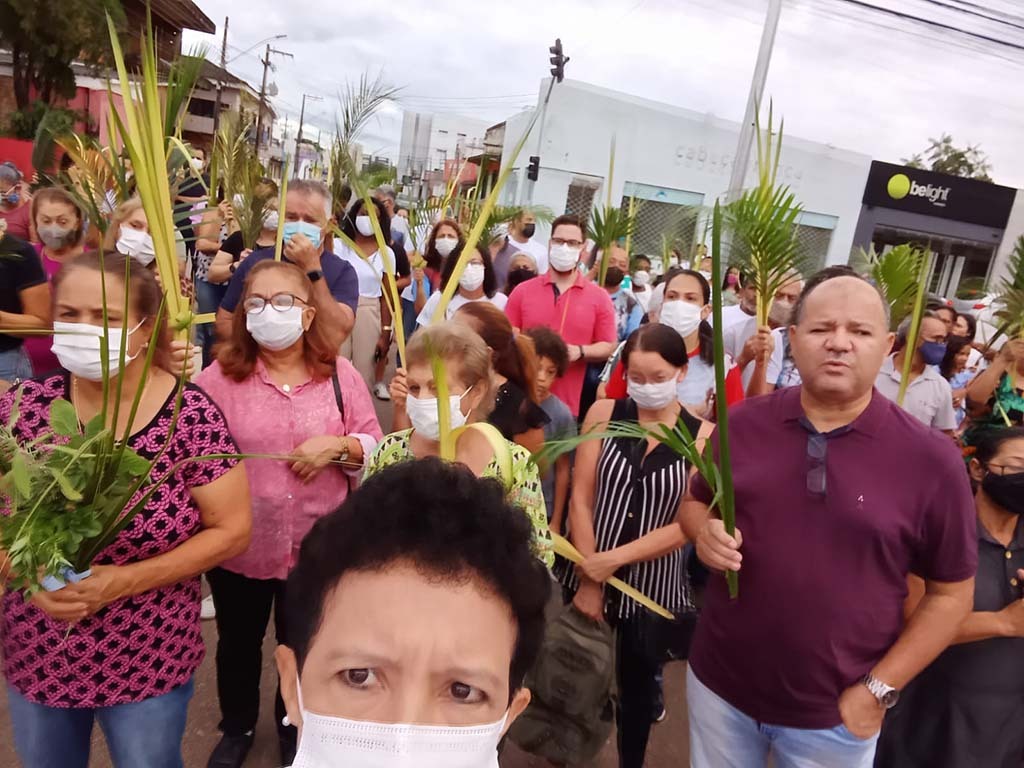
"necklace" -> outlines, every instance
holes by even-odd
[[[287,384],[282,384],[282,388],[285,393],[290,393],[291,391],[291,385]]]

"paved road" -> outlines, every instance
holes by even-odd
[[[213,622],[205,622],[204,635],[208,654],[196,677],[194,697],[190,707],[183,750],[185,768],[205,768],[207,757],[218,739],[217,724],[219,720],[213,653],[216,642],[216,630]],[[666,669],[667,720],[653,728],[646,764],[649,768],[684,768],[688,763],[688,738],[686,730],[685,689],[685,667],[681,664],[671,664]],[[273,694],[276,683],[276,671],[273,665],[272,627],[265,642],[263,679],[261,688],[263,703],[255,744],[245,768],[280,768],[273,716]],[[7,706],[6,685],[0,691],[0,768],[15,768],[18,764],[14,751]],[[542,768],[551,764],[510,747],[500,760],[502,768]],[[95,728],[93,739],[93,753],[89,768],[112,768],[99,728]],[[617,761],[613,737],[593,765],[587,768],[615,768]],[[380,424],[387,430],[391,423],[391,406],[375,400]]]

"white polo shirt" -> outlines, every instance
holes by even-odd
[[[395,257],[391,248],[387,247],[387,260],[386,265],[378,250],[365,259],[346,245],[340,245],[337,256],[351,265],[356,272],[358,278],[359,294],[361,298],[380,298],[382,294],[381,279],[385,271],[394,276],[395,268]]]
[[[925,371],[908,385],[905,395],[903,409],[927,426],[942,430],[954,430],[957,425],[955,413],[952,402],[952,389],[935,366],[926,366]],[[893,402],[897,401],[902,372],[894,369],[894,356],[890,356],[885,359],[876,380],[876,389]]]

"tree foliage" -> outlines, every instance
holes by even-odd
[[[967,178],[991,182],[990,172],[992,168],[987,156],[978,145],[968,145],[962,148],[955,146],[952,135],[943,133],[939,139],[930,138],[928,148],[922,153],[914,154],[911,158],[901,160],[906,166]]]
[[[11,51],[14,91],[18,110],[26,110],[32,102],[31,88],[35,87],[39,101],[51,104],[58,98],[72,98],[75,93],[75,77],[71,67],[72,61],[97,62],[109,53],[110,48],[106,17],[108,13],[119,27],[124,23],[124,12],[120,0],[0,0],[0,46]]]

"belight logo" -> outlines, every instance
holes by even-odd
[[[945,207],[951,188],[929,184],[922,185],[913,180],[907,174],[897,173],[890,178],[887,185],[887,191],[890,197],[895,200],[901,200],[908,196],[927,198],[932,204],[938,207]]]

